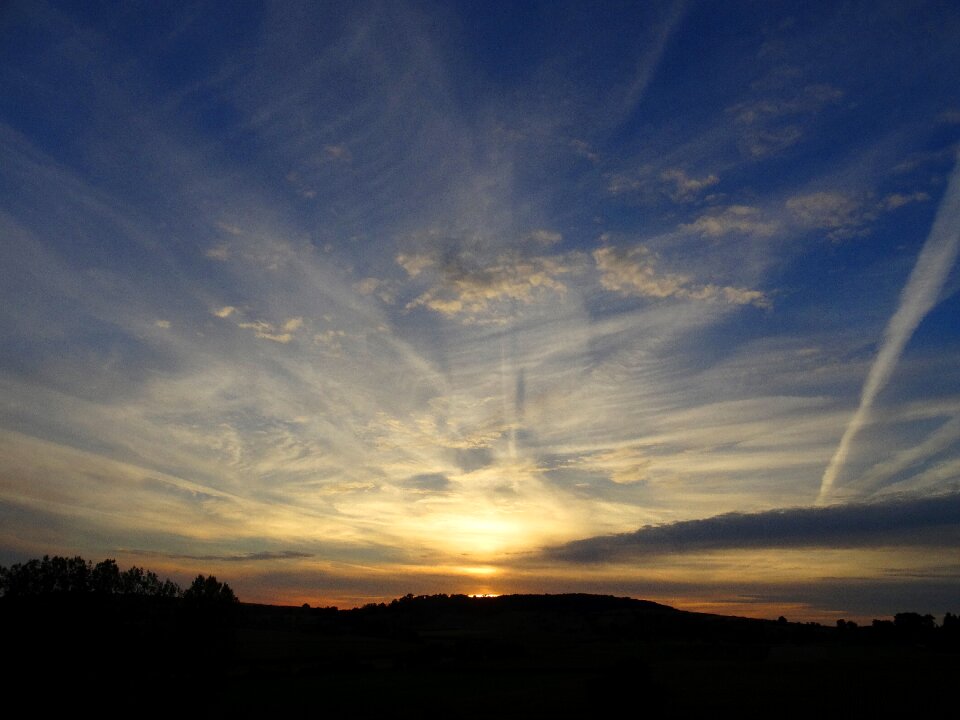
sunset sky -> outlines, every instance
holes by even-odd
[[[179,580],[212,571],[249,601],[351,606],[412,593],[599,592],[730,614],[826,620],[960,610],[960,175],[960,6],[955,2],[507,2],[187,3],[9,1],[0,5],[0,565],[56,553],[141,565]]]

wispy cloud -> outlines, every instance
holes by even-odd
[[[775,93],[737,103],[727,108],[727,113],[733,117],[740,131],[742,152],[752,158],[759,159],[782,152],[799,142],[804,135],[808,119],[844,97],[843,91],[827,83],[809,84],[795,90],[795,83],[784,84]]]
[[[960,124],[960,110],[956,109],[952,109],[943,111],[937,115],[936,120],[941,123],[948,124]]]
[[[683,168],[671,167],[658,172],[653,167],[647,166],[635,172],[617,172],[610,177],[607,188],[612,195],[627,195],[635,197],[645,203],[652,204],[667,198],[675,203],[690,203],[700,200],[706,190],[718,184],[720,180],[716,174],[709,173],[699,177],[688,174]]]
[[[561,242],[563,238],[561,233],[540,228],[533,231],[529,234],[529,239],[538,244],[545,246],[550,246],[555,245]]]
[[[689,201],[702,191],[717,184],[720,179],[713,173],[700,178],[688,176],[682,169],[673,168],[661,172],[661,179],[673,185],[673,190],[670,194],[672,199],[678,202]]]
[[[816,113],[829,104],[836,102],[844,96],[842,91],[828,84],[812,84],[804,87],[792,95],[773,99],[769,98],[747,101],[730,107],[727,111],[733,115],[738,123],[745,125],[755,125],[764,121],[791,115]]]
[[[817,192],[789,198],[786,202],[786,207],[801,225],[810,228],[828,230],[827,237],[836,240],[863,235],[869,233],[868,226],[876,217],[876,211],[869,203],[845,193],[833,192]],[[892,206],[896,207],[896,199]]]
[[[429,277],[434,284],[405,305],[408,310],[422,306],[446,316],[459,317],[465,322],[499,322],[511,314],[511,303],[528,304],[553,294],[564,294],[567,288],[560,278],[576,269],[561,257],[535,256],[513,252],[501,254],[489,262],[466,253],[444,257],[421,255],[400,255],[397,260],[407,271],[411,277]]]
[[[261,320],[248,322],[241,322],[237,323],[238,327],[245,329],[253,330],[256,337],[283,344],[289,343],[293,338],[295,333],[303,324],[303,317],[296,317],[288,319],[279,325],[275,325]]]
[[[960,440],[960,415],[955,415],[942,423],[924,439],[871,466],[852,481],[851,485],[861,491],[877,490],[878,488],[897,487],[899,483],[907,479],[903,477],[904,471],[918,467],[947,450]],[[912,483],[916,483],[920,476],[914,472],[907,476]]]
[[[218,261],[224,262],[230,259],[230,254],[229,245],[226,243],[220,243],[208,249],[205,254],[208,258]]]
[[[920,191],[916,191],[912,193],[892,193],[884,197],[883,204],[887,210],[894,210],[909,204],[917,202],[927,202],[930,198],[927,192]]]
[[[716,237],[736,233],[760,237],[769,237],[775,234],[780,227],[776,220],[766,218],[758,208],[744,205],[732,205],[721,210],[712,212],[699,217],[691,223],[681,225],[680,229],[685,232],[702,235],[706,237]]]

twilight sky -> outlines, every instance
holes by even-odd
[[[866,618],[907,610],[943,614],[960,596],[960,186],[960,6],[953,2],[588,2],[88,3],[12,0],[0,17],[0,564],[51,553],[142,565],[180,580],[213,571],[249,600],[350,606],[412,593],[606,592],[724,613],[796,618]]]

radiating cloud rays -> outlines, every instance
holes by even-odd
[[[568,7],[563,12],[511,13],[503,26],[489,6],[390,3],[269,5],[226,25],[217,7],[193,15],[169,36],[182,11],[160,7],[101,16],[82,6],[16,6],[10,43],[0,46],[0,218],[0,510],[4,518],[0,550],[29,554],[95,547],[105,554],[138,548],[174,568],[235,574],[265,601],[272,571],[287,599],[295,582],[355,598],[394,590],[461,591],[464,577],[524,590],[670,587],[709,602],[692,584],[706,572],[728,594],[747,564],[757,585],[787,576],[801,584],[822,571],[792,557],[716,549],[676,563],[596,570],[554,560],[532,569],[515,558],[539,547],[653,526],[794,506],[808,499],[849,419],[831,401],[861,384],[877,319],[868,299],[899,277],[904,229],[929,223],[955,108],[955,87],[932,70],[956,63],[955,25],[926,8],[893,11],[851,30],[864,16],[814,7],[790,24],[781,12],[672,2]],[[955,430],[960,380],[949,328],[898,365],[908,379],[855,443],[864,472],[844,489],[881,496],[900,490],[941,493],[959,479]],[[889,32],[916,40],[923,26],[926,54],[863,41]],[[901,548],[889,565],[925,571],[937,563]],[[838,574],[860,572],[860,555],[830,562]],[[885,100],[908,93],[913,101],[888,115]],[[868,558],[869,573],[883,573],[879,550]]]

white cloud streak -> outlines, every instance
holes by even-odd
[[[622,115],[620,121],[625,121],[631,116],[641,102],[665,52],[668,43],[673,36],[684,17],[686,12],[686,2],[675,2],[672,11],[664,23],[660,32],[656,37],[638,66],[636,75],[626,94]]]
[[[818,500],[821,505],[828,501],[848,455],[851,445],[868,418],[877,395],[888,383],[906,345],[916,328],[935,304],[956,258],[960,244],[960,164],[956,164],[933,226],[900,298],[900,305],[885,329],[881,348],[872,366],[862,390],[859,407],[847,427],[837,449],[823,475]]]

